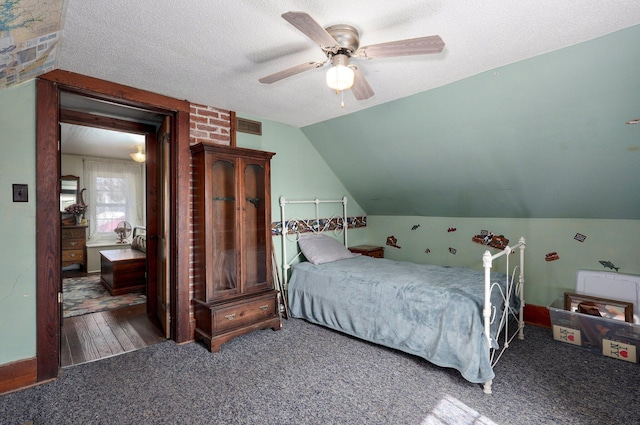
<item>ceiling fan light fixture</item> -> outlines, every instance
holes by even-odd
[[[145,162],[146,156],[143,152],[142,154],[142,147],[140,146],[136,146],[137,150],[137,152],[133,153],[130,154],[131,158],[135,161],[140,163]]]
[[[343,54],[337,54],[332,57],[332,67],[327,71],[326,78],[327,85],[334,90],[340,91],[349,89],[353,86],[355,75],[353,70],[348,67],[348,57]]]

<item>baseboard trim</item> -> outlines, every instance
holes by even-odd
[[[31,358],[10,363],[4,365],[0,365],[0,394],[31,386],[37,383],[37,358]]]
[[[526,323],[547,328],[551,328],[551,324],[550,315],[549,311],[547,307],[525,304],[523,313],[524,315],[524,319]]]

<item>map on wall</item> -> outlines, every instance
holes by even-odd
[[[62,23],[62,17],[64,0],[5,0],[0,5],[0,89],[31,79],[56,68],[56,54]]]

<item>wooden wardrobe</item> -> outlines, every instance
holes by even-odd
[[[193,165],[194,241],[195,293],[194,300],[196,327],[196,339],[203,341],[212,352],[218,351],[221,345],[235,337],[255,330],[270,328],[278,331],[282,325],[279,303],[279,294],[273,286],[271,227],[270,159],[275,153],[213,144],[199,143],[191,147]]]

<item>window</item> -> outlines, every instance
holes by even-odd
[[[114,242],[117,238],[114,230],[121,221],[127,221],[133,226],[144,226],[143,165],[126,161],[95,159],[84,159],[84,165],[85,181],[88,186],[89,222],[89,238],[95,242]]]

